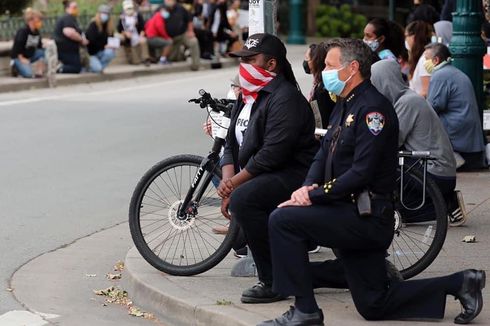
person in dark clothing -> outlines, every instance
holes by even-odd
[[[243,231],[257,267],[259,283],[250,289],[244,291],[241,300],[246,303],[264,302],[273,302],[281,299],[277,294],[272,292],[272,269],[268,236],[268,223],[269,215],[279,203],[288,198],[292,190],[299,186],[318,147],[318,143],[314,137],[314,118],[306,100],[300,92],[290,64],[287,59],[285,46],[277,37],[270,34],[256,34],[249,37],[242,50],[229,54],[240,59],[240,83],[242,93],[231,114],[231,123],[228,133],[222,163],[223,178],[217,192],[222,198],[222,212],[226,217],[236,219]]]
[[[86,36],[89,43],[87,47],[90,58],[90,71],[96,73],[102,73],[103,71],[116,56],[114,48],[111,48],[108,44],[108,38],[113,36],[114,30],[111,14],[111,8],[106,5],[100,5],[96,15],[89,25],[86,31]]]
[[[464,308],[454,321],[463,324],[470,322],[480,313],[483,305],[482,294],[486,276],[484,271],[469,270],[442,277],[418,280],[390,282],[387,276],[385,260],[386,250],[391,244],[394,233],[394,217],[393,192],[396,188],[398,137],[398,121],[396,112],[390,103],[369,81],[372,57],[370,48],[360,40],[342,39],[332,41],[325,61],[326,65],[323,75],[325,87],[339,97],[331,118],[332,127],[327,133],[301,188],[297,190],[270,215],[269,224],[273,272],[273,291],[283,297],[295,295],[295,306],[278,318],[260,323],[259,326],[280,325],[288,326],[313,325],[323,325],[324,317],[314,297],[313,287],[328,287],[341,284],[348,286],[357,310],[367,320],[385,320],[415,318],[443,318],[447,294],[455,295]],[[307,253],[307,243],[312,240],[326,247],[337,248],[343,270],[328,265],[309,263]]]
[[[452,23],[452,12],[455,12],[456,10],[456,0],[445,0],[441,13],[440,18],[440,20],[451,21]]]
[[[208,29],[209,21],[207,16],[209,13],[205,12],[205,8],[204,1],[200,0],[195,0],[194,4],[193,21],[194,31],[199,44],[201,58],[208,60],[212,59],[214,52],[214,38],[212,32]],[[210,5],[206,3],[206,9],[210,7]]]
[[[228,20],[227,13],[227,4],[226,0],[218,0],[216,4],[211,11],[210,18],[210,29],[214,37],[214,41],[218,43],[220,49],[221,54],[226,54],[228,51],[230,45],[234,42],[238,40],[238,35],[233,31],[231,26]]]
[[[303,62],[303,67],[306,74],[313,74],[313,86],[310,92],[308,100],[315,116],[315,123],[317,128],[326,128],[329,124],[329,118],[335,104],[328,92],[324,87],[321,75],[323,70],[325,67],[324,59],[327,52],[327,43],[322,43],[310,45],[305,55],[305,59]]]
[[[430,4],[423,0],[414,0],[414,10],[410,14],[407,20],[407,25],[412,22],[417,21],[423,21],[431,25],[435,23],[440,20],[440,15],[434,7]]]
[[[191,70],[195,71],[199,69],[200,65],[200,52],[199,43],[194,32],[194,28],[192,20],[192,15],[181,5],[174,0],[164,0],[164,6],[169,13],[169,16],[165,20],[168,35],[172,38],[172,50],[169,56],[170,61],[185,61],[186,59],[184,53],[185,48],[189,49],[191,57]]]
[[[147,66],[150,66],[150,61],[147,40],[145,36],[145,21],[141,13],[136,11],[132,0],[123,0],[123,11],[118,22],[117,31],[121,36],[121,44],[123,47],[129,64],[138,64],[143,63]]]
[[[76,18],[79,14],[77,2],[76,1],[64,0],[63,3],[65,10],[65,15],[59,18],[55,26],[54,33],[54,37],[57,47],[59,60],[61,61],[62,65],[58,72],[65,73],[80,73],[82,69],[82,66],[80,54],[80,45],[84,46],[88,45],[88,41],[82,33]]]
[[[31,9],[27,9],[24,15],[24,18],[26,25],[18,30],[16,33],[11,53],[11,57],[13,62],[13,75],[19,74],[25,78],[39,77],[42,76],[45,69],[44,58],[44,53],[41,36],[39,32],[42,26],[42,14],[39,12]],[[33,70],[33,66],[37,69],[34,74]]]

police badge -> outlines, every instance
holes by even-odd
[[[385,120],[384,116],[381,113],[377,112],[371,112],[366,115],[366,121],[368,128],[373,135],[377,136],[382,130],[384,126]]]

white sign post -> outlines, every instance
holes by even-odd
[[[277,33],[276,28],[277,6],[277,0],[249,0],[249,36],[258,33],[268,33],[276,35]]]

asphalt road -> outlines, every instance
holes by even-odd
[[[0,315],[8,311],[22,308],[5,289],[9,288],[9,279],[16,270],[32,258],[70,243],[79,238],[126,220],[129,200],[133,189],[142,174],[157,161],[175,154],[189,153],[205,155],[209,149],[211,141],[203,135],[201,126],[207,115],[199,107],[186,103],[202,87],[217,97],[224,97],[237,68],[219,70],[174,74],[123,81],[59,88],[54,90],[39,90],[0,95],[0,244]],[[301,70],[303,47],[290,48],[293,66],[304,90],[308,89],[309,78]],[[111,240],[107,238],[107,246],[111,246]]]

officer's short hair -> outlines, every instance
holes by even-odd
[[[341,52],[341,58],[340,58],[342,65],[347,64],[353,61],[359,61],[359,69],[361,76],[365,79],[369,79],[371,75],[371,66],[374,62],[374,52],[361,40],[355,39],[343,38],[341,39],[335,39],[327,42],[329,49],[339,48]]]
[[[441,62],[447,61],[451,56],[451,52],[447,46],[441,43],[434,43],[426,46],[425,49],[432,51],[433,56],[439,58]]]

